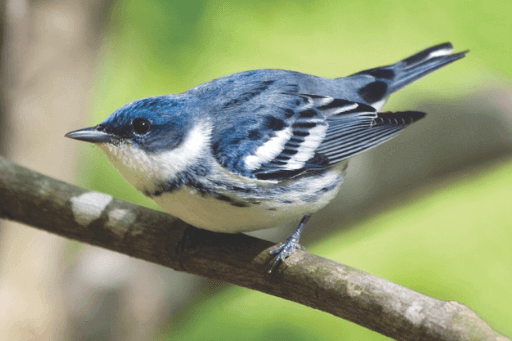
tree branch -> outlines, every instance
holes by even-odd
[[[85,190],[45,176],[14,164],[0,157],[0,218],[21,222],[66,237],[102,247],[178,270],[228,282],[290,300],[327,312],[398,340],[509,340],[494,331],[471,310],[459,303],[442,301],[429,297],[353,268],[298,250],[272,275],[266,274],[271,260],[268,252],[273,243],[241,234],[219,234],[195,228],[166,214],[138,206],[101,193]]]

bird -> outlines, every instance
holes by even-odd
[[[380,112],[390,94],[434,71],[465,56],[468,51],[453,53],[452,43],[444,43],[426,49],[393,64],[365,70],[346,77],[328,79],[298,72],[278,69],[261,69],[242,72],[215,79],[180,94],[155,96],[136,100],[117,109],[98,125],[69,132],[65,137],[96,144],[131,185],[158,204],[163,210],[195,227],[216,232],[238,233],[269,228],[294,220],[301,221],[288,239],[271,250],[270,274],[300,246],[300,235],[311,215],[327,205],[337,194],[345,176],[349,159],[394,137],[404,128],[424,117],[425,113],[417,111]]]

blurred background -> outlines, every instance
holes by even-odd
[[[0,87],[0,152],[4,157],[44,174],[153,208],[158,208],[127,184],[96,147],[63,138],[66,132],[98,123],[115,109],[137,98],[181,92],[206,81],[240,71],[261,68],[281,68],[332,78],[395,62],[431,45],[451,41],[457,51],[471,49],[466,57],[393,95],[384,110],[418,110],[428,112],[427,118],[404,131],[398,138],[352,159],[339,197],[312,218],[301,240],[309,252],[347,264],[438,299],[458,301],[468,306],[500,333],[512,338],[512,73],[512,20],[512,4],[509,0],[412,2],[407,0],[379,1],[249,1],[89,0],[4,0],[0,6],[0,40],[1,64]],[[171,270],[150,263],[65,239],[22,225],[0,221],[0,340],[333,340],[385,340],[383,336],[327,314],[271,296]],[[277,242],[284,240],[295,227],[295,223],[251,234]]]

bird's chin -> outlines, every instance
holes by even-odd
[[[158,175],[151,166],[153,163],[146,153],[130,143],[121,143],[117,144],[107,143],[96,144],[103,152],[107,158],[113,165],[134,188],[144,193],[153,191],[155,183],[158,183]]]

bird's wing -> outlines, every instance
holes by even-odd
[[[422,112],[377,113],[375,108],[366,104],[325,96],[279,92],[273,94],[259,105],[255,105],[251,114],[235,113],[232,121],[223,125],[223,131],[216,132],[217,140],[212,140],[212,150],[219,163],[232,172],[245,176],[266,180],[281,180],[304,173],[322,170],[352,156],[386,141],[394,136],[407,125],[423,117]]]

